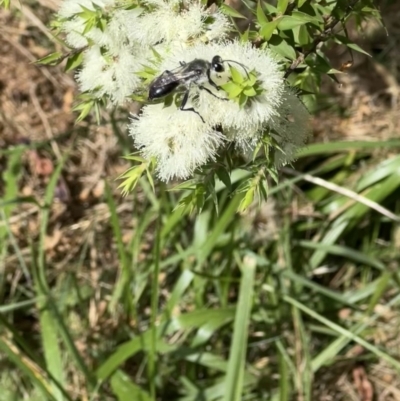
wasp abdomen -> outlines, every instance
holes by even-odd
[[[149,97],[148,95],[149,100],[152,100],[163,97],[169,94],[179,86],[179,82],[169,82],[171,83],[164,84],[161,86],[150,86],[149,91]]]

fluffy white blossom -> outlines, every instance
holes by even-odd
[[[108,7],[111,7],[116,4],[116,0],[65,0],[61,4],[59,12],[58,10],[58,15],[63,18],[69,18],[78,14],[83,11],[83,7],[90,10],[95,10],[95,6],[104,9]]]
[[[141,58],[132,54],[131,49],[127,48],[121,48],[118,55],[102,54],[100,46],[93,46],[84,52],[84,60],[82,69],[77,73],[77,79],[80,84],[81,91],[93,91],[99,98],[106,94],[115,103],[123,103],[127,96],[131,95],[140,84],[140,78],[135,74],[140,68]]]
[[[144,46],[150,46],[162,42],[170,43],[175,41],[181,43],[195,41],[197,37],[208,40],[212,40],[224,37],[231,27],[227,17],[218,10],[211,14],[199,0],[190,0],[186,2],[179,0],[146,0],[142,3],[149,8],[149,11],[142,14],[135,23],[131,25],[130,38]]]
[[[74,17],[74,18],[70,20],[64,21],[62,25],[62,29],[66,34],[65,40],[68,45],[76,49],[84,47],[88,44],[88,40],[83,34],[85,27],[85,22],[82,18],[78,17]]]
[[[209,18],[211,21],[209,24],[205,24],[204,29],[205,29],[204,36],[208,41],[212,41],[224,39],[228,32],[232,30],[232,26],[230,22],[225,15],[218,10],[210,14]]]
[[[66,0],[62,2],[58,15],[62,20],[62,29],[66,34],[66,41],[71,47],[78,48],[88,45],[88,36],[84,34],[86,23],[85,19],[78,15],[86,9],[94,11],[96,6],[102,9],[115,5],[115,0]],[[92,28],[93,31],[97,30],[99,35],[102,31],[98,28]]]
[[[223,89],[218,90],[207,83],[207,76],[202,80],[201,84],[207,87],[215,96],[193,84],[190,90],[193,106],[209,126],[221,127],[226,140],[231,141],[244,153],[251,153],[263,135],[272,135],[281,149],[276,149],[275,156],[275,164],[279,167],[295,159],[296,150],[304,145],[309,135],[310,129],[308,112],[295,93],[286,86],[283,77],[279,64],[269,51],[256,49],[249,43],[231,42],[205,44],[199,43],[191,47],[173,46],[159,67],[159,72],[175,69],[181,62],[189,63],[195,59],[203,59],[210,62],[214,56],[218,55],[224,60],[232,60],[224,62],[226,73],[211,75],[211,79],[219,85],[225,83],[230,77],[229,63],[245,77],[253,71],[257,74],[257,86],[262,89],[262,93],[249,99],[248,103],[243,106],[232,100],[224,100],[227,96]],[[197,116],[192,112],[194,118]]]
[[[77,49],[86,47],[82,70],[76,75],[82,91],[93,91],[98,98],[106,94],[115,104],[121,103],[139,87],[141,82],[137,74],[144,66],[149,64],[148,55],[152,46],[160,54],[164,56],[171,41],[178,43],[204,40],[209,41],[222,36],[231,28],[229,21],[219,10],[211,12],[207,10],[200,0],[190,0],[186,2],[179,0],[145,0],[140,6],[125,10],[117,0],[64,0],[58,13],[61,24],[61,28],[66,34],[66,42],[73,48]],[[93,24],[93,18],[100,18],[97,22]],[[96,23],[102,21],[102,28]],[[94,11],[92,15],[87,10]]]
[[[230,65],[246,80],[253,76],[253,95],[249,95],[246,105],[241,105],[235,100],[228,100],[228,92],[209,83],[206,69],[199,80],[193,79],[186,108],[192,107],[197,111],[181,111],[174,103],[166,108],[163,104],[150,104],[144,107],[139,117],[131,122],[130,131],[135,144],[145,158],[155,158],[157,162],[157,175],[164,181],[187,178],[208,162],[216,158],[218,150],[228,142],[233,142],[243,153],[252,151],[263,135],[271,134],[281,149],[275,151],[275,162],[279,167],[294,159],[297,148],[305,143],[309,130],[308,113],[295,93],[286,88],[279,63],[269,50],[254,48],[250,42],[227,41],[226,36],[233,28],[227,17],[216,7],[208,9],[201,0],[141,0],[139,6],[127,10],[119,0],[63,0],[59,14],[61,28],[66,34],[66,41],[73,48],[84,48],[83,63],[77,77],[81,90],[90,92],[99,97],[107,96],[114,104],[121,104],[143,85],[143,77],[152,78],[152,71],[145,66],[156,66],[158,76],[166,70],[173,70],[196,59],[210,61],[217,55],[222,58],[225,72],[217,72],[210,68],[212,81],[219,87],[232,79]],[[86,9],[98,12],[97,7],[101,10],[98,14],[103,26],[100,30],[96,14],[89,13]],[[200,88],[199,84],[203,85],[208,91]]]
[[[107,47],[108,50],[116,54],[120,49],[129,45],[136,45],[130,41],[130,31],[133,24],[135,24],[135,19],[144,11],[139,7],[127,10],[118,8],[112,9],[112,1],[107,2],[103,1],[103,5],[95,3],[99,7],[108,7],[107,23],[101,30],[99,27],[93,26],[89,31],[85,32],[87,20],[78,14],[84,11],[80,6],[93,10],[95,9],[92,3],[87,4],[87,0],[68,0],[63,3],[64,7],[60,12],[60,16],[67,15],[68,19],[63,21],[62,25],[62,29],[66,34],[66,41],[71,47],[78,48],[86,46],[90,43],[100,46]],[[71,14],[72,10],[76,13]]]
[[[205,120],[215,125],[221,125],[224,131],[231,133],[231,139],[240,142],[252,140],[255,133],[260,132],[270,120],[278,115],[278,110],[282,102],[282,96],[284,89],[283,74],[277,61],[268,50],[260,50],[252,47],[250,43],[241,43],[237,41],[231,42],[214,43],[206,44],[200,43],[188,48],[182,48],[174,47],[161,65],[160,70],[170,70],[179,66],[181,62],[189,62],[197,58],[211,61],[215,55],[221,56],[223,60],[232,60],[243,65],[248,72],[256,71],[260,87],[263,89],[263,93],[253,98],[242,108],[236,101],[224,101],[219,98],[227,96],[222,89],[218,91],[210,86],[208,88],[217,96],[213,96],[204,90],[200,90],[196,106],[198,110]],[[246,71],[239,65],[231,63],[240,73],[246,76]],[[225,69],[229,72],[229,62],[224,62]],[[213,75],[211,78],[216,81]]]
[[[108,23],[104,31],[97,28],[94,28],[87,33],[87,37],[91,39],[96,45],[107,47],[109,51],[115,54],[120,49],[128,46],[139,47],[139,44],[131,40],[130,35],[131,27],[136,23],[137,19],[143,10],[139,8],[129,9],[130,10],[118,9],[110,13]]]
[[[136,147],[140,149],[143,156],[148,159],[154,157],[157,161],[157,175],[164,181],[168,181],[174,178],[185,179],[192,175],[195,169],[214,159],[218,149],[224,141],[222,134],[214,129],[210,124],[204,123],[196,113],[188,111],[181,111],[172,106],[167,108],[160,104],[144,107],[141,115],[137,119],[133,119],[130,126],[130,132],[134,140]]]

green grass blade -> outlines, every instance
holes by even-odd
[[[217,241],[220,236],[225,230],[229,224],[233,221],[236,214],[237,209],[242,199],[242,195],[235,195],[231,200],[226,208],[225,208],[223,213],[215,224],[212,231],[209,235],[206,240],[201,247],[198,248],[198,252],[197,256],[198,262],[198,266],[202,265],[213,249]]]
[[[351,260],[358,263],[370,266],[376,269],[381,270],[385,269],[385,264],[379,260],[365,253],[345,246],[339,245],[333,245],[322,243],[318,243],[304,240],[299,242],[299,246],[300,245],[306,248],[319,250],[334,255],[343,257],[346,260]]]
[[[131,381],[131,380],[126,374],[119,370],[114,373],[111,378],[110,383],[112,389],[114,393],[117,397],[119,401],[150,401],[153,399],[147,392]]]
[[[157,326],[157,335],[158,341],[157,348],[159,352],[166,352],[169,350],[175,350],[177,346],[169,346],[160,339],[161,334],[168,334],[167,328],[173,331],[179,330],[199,328],[211,320],[226,320],[226,322],[233,319],[235,312],[233,308],[217,309],[206,309],[196,309],[192,312],[186,313],[175,317],[171,320],[165,321],[161,321]],[[139,352],[150,349],[153,333],[150,328],[142,334],[118,346],[116,350],[100,365],[96,373],[97,377],[101,380],[105,380],[123,364],[128,359]]]
[[[339,354],[342,349],[352,340],[351,336],[346,335],[342,335],[330,344],[323,349],[320,353],[313,358],[312,363],[312,367],[314,372],[321,368],[325,364],[331,363],[335,356]],[[371,326],[373,322],[377,320],[381,316],[378,314],[374,314],[363,322],[355,324],[350,328],[349,332],[355,335],[362,333],[366,329]],[[387,304],[389,306],[394,306],[400,304],[400,294]]]
[[[296,371],[295,367],[288,354],[286,349],[280,341],[277,341],[276,345],[277,345],[278,354],[279,362],[279,395],[272,400],[275,401],[289,401],[290,394],[291,388],[290,378],[290,374],[295,375]]]
[[[378,303],[380,299],[381,299],[390,283],[390,281],[393,275],[393,273],[389,271],[384,271],[379,279],[376,284],[376,288],[372,296],[368,306],[367,313],[370,314]]]
[[[121,224],[118,217],[116,205],[109,186],[107,183],[105,190],[106,201],[111,215],[110,220],[117,248],[120,263],[119,263],[121,271],[113,292],[109,306],[111,310],[115,310],[116,306],[120,299],[124,297],[125,293],[132,302],[129,290],[127,291],[131,277],[131,272],[127,254],[123,240]]]
[[[36,385],[39,390],[41,391],[46,401],[56,401],[57,399],[54,395],[53,389],[52,382],[47,378],[45,374],[39,366],[32,361],[27,357],[22,354],[19,350],[9,339],[4,336],[0,336],[0,348],[17,367],[28,376],[32,383]]]
[[[38,270],[34,272],[34,277],[35,287],[38,298],[38,305],[42,344],[46,363],[46,368],[51,376],[56,381],[52,383],[53,392],[57,401],[62,401],[65,399],[62,389],[66,388],[63,362],[59,345],[59,340],[57,324],[51,313],[49,303],[55,306],[52,300],[50,300],[50,293],[46,279],[45,254],[45,241],[50,211],[50,206],[53,200],[54,192],[65,162],[68,157],[68,153],[60,162],[52,175],[47,187],[44,200],[44,207],[41,211],[40,230],[38,257]]]
[[[380,349],[371,344],[352,332],[344,328],[322,316],[313,310],[312,310],[296,300],[289,296],[285,295],[283,299],[290,304],[296,307],[313,318],[317,320],[338,333],[344,337],[354,341],[377,356],[377,357],[381,358],[396,369],[400,374],[400,362],[388,354],[384,352]]]
[[[368,150],[371,152],[376,151],[377,147],[387,148],[391,149],[392,148],[400,147],[400,140],[394,139],[395,140],[379,141],[342,141],[325,143],[321,143],[311,144],[299,150],[297,154],[298,157],[314,156],[317,155],[341,152]]]
[[[255,259],[250,256],[246,256],[240,265],[242,274],[240,285],[239,299],[237,305],[233,331],[233,336],[230,351],[228,370],[225,381],[226,390],[223,401],[240,401],[242,396],[245,363],[248,335],[248,327],[250,322],[256,265]]]
[[[148,377],[150,385],[151,400],[156,401],[156,386],[155,388],[156,376],[157,346],[157,323],[159,299],[159,281],[160,265],[161,253],[160,255],[161,247],[161,233],[160,222],[159,220],[156,229],[156,233],[154,255],[154,266],[152,274],[151,295],[151,317],[150,321],[151,337],[151,345],[148,354]]]
[[[299,310],[296,306],[293,306],[292,310],[297,348],[297,367],[296,372],[298,389],[297,389],[298,393],[303,395],[305,401],[311,401],[313,373],[311,367],[311,359],[309,345],[310,342],[305,327],[302,316]]]

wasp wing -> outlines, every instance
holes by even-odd
[[[152,81],[149,86],[149,99],[151,100],[163,97],[173,92],[177,87],[181,85],[185,85],[189,84],[192,80],[200,75],[202,71],[195,69],[189,69],[187,63],[173,70],[166,70]]]

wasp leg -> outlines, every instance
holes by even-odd
[[[201,85],[198,85],[199,88],[206,91],[207,92],[216,98],[222,100],[228,101],[230,99],[220,97],[215,95],[212,91],[205,87]]]
[[[181,67],[182,65],[182,67],[186,65],[187,63],[183,61],[180,61],[179,63]]]
[[[180,106],[180,110],[183,111],[191,111],[197,114],[201,119],[204,124],[205,122],[202,116],[192,107],[188,108],[183,108],[185,107],[189,97],[189,90],[187,90],[186,93],[185,93]]]

